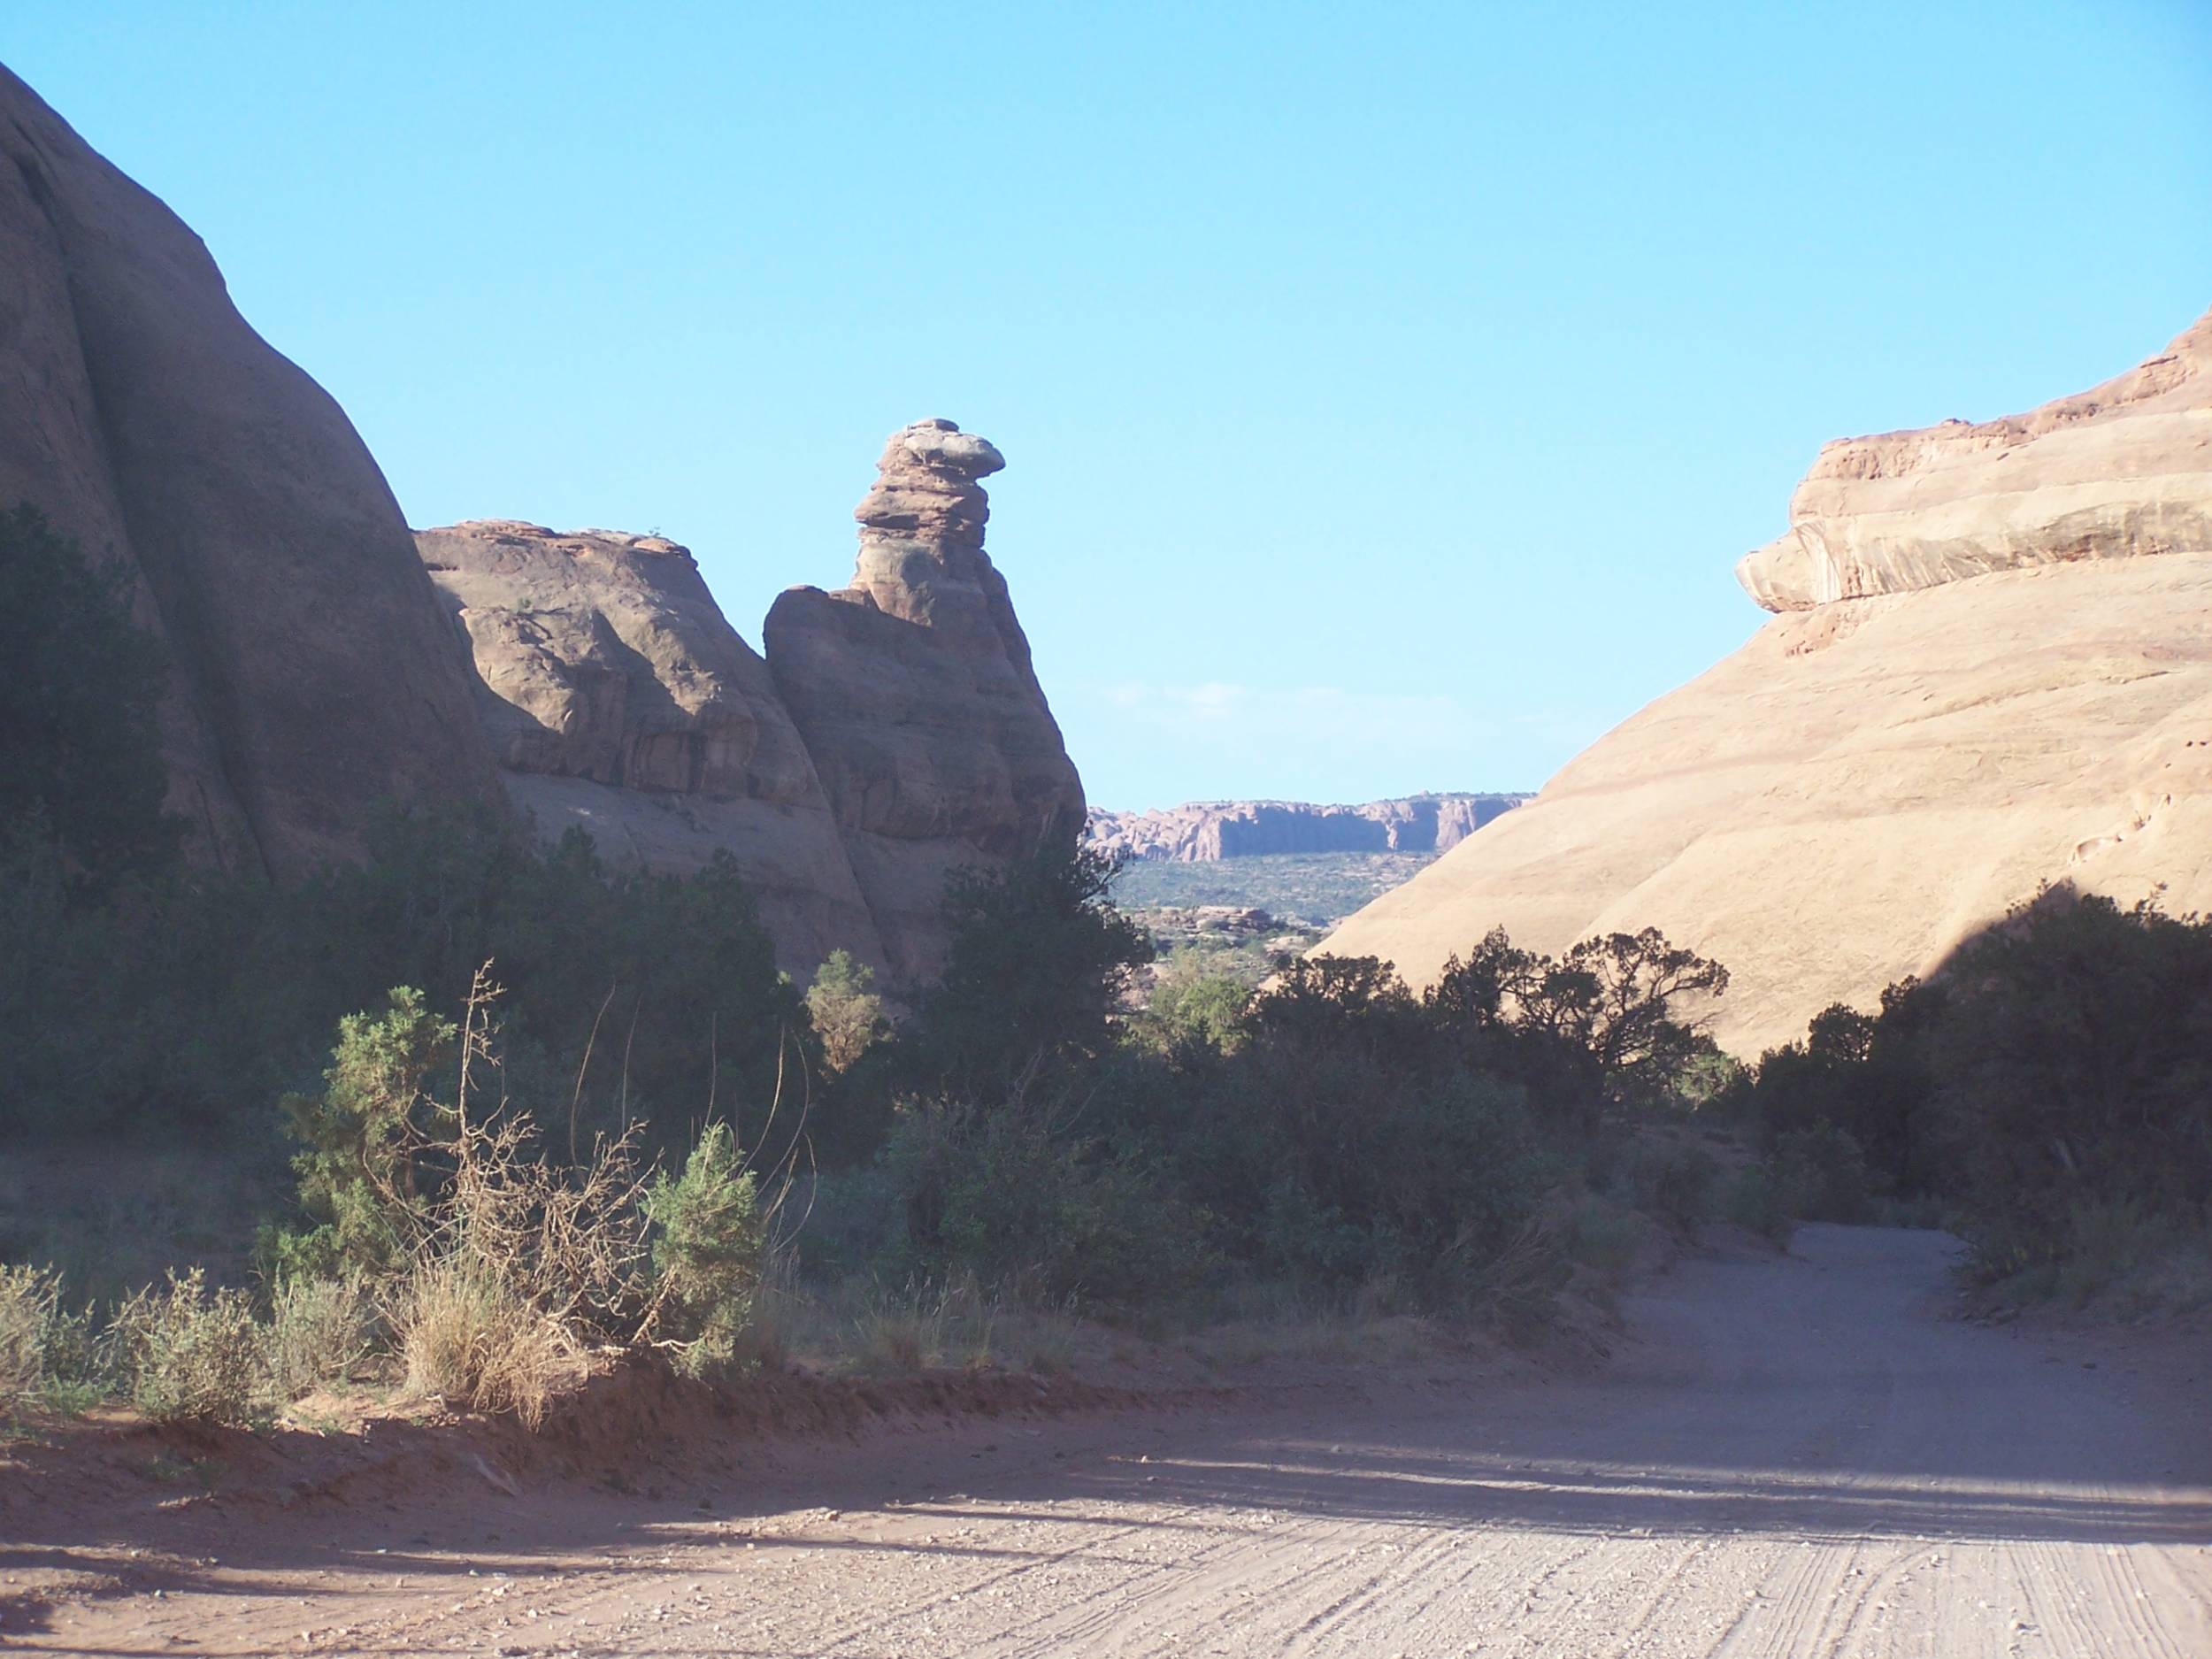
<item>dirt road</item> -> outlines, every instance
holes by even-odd
[[[0,1632],[31,1649],[110,1654],[837,1655],[880,1659],[939,1655],[1973,1655],[2212,1656],[2212,1365],[2135,1363],[2125,1343],[2091,1347],[1947,1319],[1948,1240],[1934,1233],[1819,1227],[1801,1233],[1793,1256],[1686,1261],[1632,1304],[1621,1360],[1594,1380],[1480,1389],[1412,1378],[1270,1409],[991,1424],[808,1457],[744,1482],[645,1497],[478,1489],[463,1512],[429,1494],[365,1518],[311,1512],[239,1525],[207,1558],[120,1576],[115,1592]],[[39,1552],[2,1547],[0,1563],[28,1567]]]

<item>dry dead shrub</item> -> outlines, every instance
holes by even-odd
[[[390,1303],[389,1316],[411,1389],[483,1410],[512,1414],[534,1429],[555,1393],[582,1380],[587,1349],[595,1343],[631,1340],[654,1311],[647,1263],[649,1225],[632,1136],[601,1143],[579,1167],[556,1167],[541,1156],[535,1125],[503,1098],[482,1111],[480,1072],[498,1073],[492,1010],[499,992],[479,970],[463,1022],[461,1078],[447,1153],[451,1171],[419,1235],[412,1266]]]

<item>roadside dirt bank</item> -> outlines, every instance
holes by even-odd
[[[0,1640],[35,1651],[97,1654],[921,1655],[1161,1654],[2160,1655],[2212,1655],[2212,1364],[2199,1334],[1994,1328],[1959,1317],[1947,1238],[1935,1233],[1809,1226],[1787,1257],[1740,1251],[1688,1259],[1624,1306],[1628,1333],[1604,1370],[1572,1378],[1436,1366],[1059,1416],[1018,1409],[921,1432],[701,1448],[695,1458],[642,1463],[628,1486],[514,1471],[472,1447],[434,1479],[403,1458],[404,1478],[248,1503],[196,1494],[188,1461],[169,1487],[104,1509],[18,1490],[0,1515]]]

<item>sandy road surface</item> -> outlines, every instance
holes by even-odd
[[[995,1425],[841,1452],[743,1489],[640,1499],[480,1490],[464,1517],[431,1501],[363,1518],[306,1514],[244,1523],[204,1561],[169,1563],[160,1598],[142,1587],[52,1609],[12,1640],[33,1649],[108,1654],[835,1655],[893,1659],[933,1655],[2044,1655],[2212,1656],[2212,1369],[2135,1372],[2121,1354],[1944,1319],[1948,1240],[1932,1233],[1809,1227],[1790,1257],[1687,1261],[1628,1310],[1633,1340],[1600,1379],[1475,1388],[1410,1380],[1274,1409]],[[39,1552],[0,1543],[0,1565],[32,1564]]]

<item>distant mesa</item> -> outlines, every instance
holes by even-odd
[[[2049,880],[2181,912],[2212,909],[2212,313],[2156,356],[2107,385],[2017,417],[1831,443],[1792,499],[1790,529],[1739,567],[1745,588],[1777,616],[1733,657],[1630,718],[1569,764],[1532,801],[1348,919],[1321,949],[1388,957],[1417,983],[1497,925],[1525,944],[1553,951],[1594,933],[1652,926],[1726,964],[1735,976],[1714,1025],[1723,1043],[1746,1056],[1802,1033],[1809,1017],[1836,1000],[1870,1009],[1887,982],[1932,969],[1962,940]]]
[[[1530,796],[1512,793],[1441,793],[1352,805],[1325,805],[1279,801],[1208,802],[1142,812],[1093,810],[1085,833],[1091,845],[1135,859],[1194,863],[1284,853],[1438,853],[1450,849]]]

